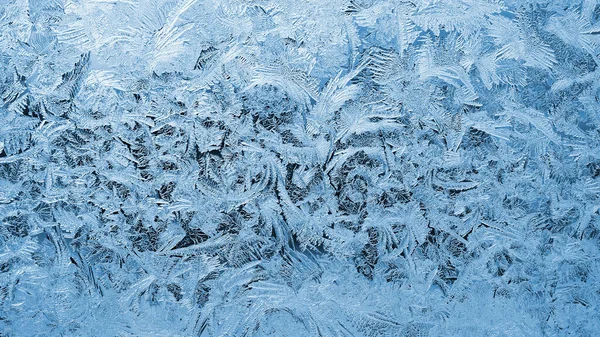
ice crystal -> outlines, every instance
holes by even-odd
[[[600,3],[596,0],[405,0],[224,0],[2,0],[0,10],[0,336],[600,336]]]

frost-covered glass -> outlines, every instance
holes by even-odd
[[[600,0],[0,0],[0,336],[321,336],[325,337],[376,336],[600,336]]]

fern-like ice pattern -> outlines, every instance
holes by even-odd
[[[0,336],[312,336],[333,337],[386,336],[600,336],[600,0],[0,0]]]

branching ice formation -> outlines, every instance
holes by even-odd
[[[0,0],[0,336],[600,336],[600,1],[587,0]]]

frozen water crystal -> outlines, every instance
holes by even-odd
[[[600,336],[600,2],[596,0],[301,0],[0,0],[0,336],[409,336]]]

